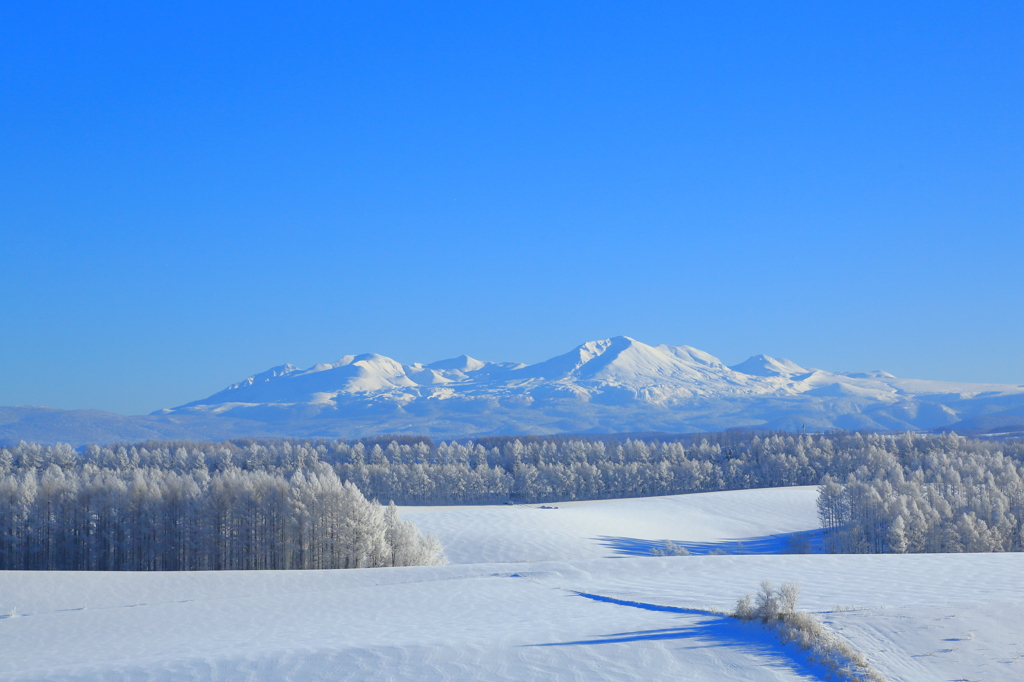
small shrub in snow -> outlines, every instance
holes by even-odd
[[[778,593],[773,589],[771,580],[763,580],[760,585],[760,589],[755,598],[755,613],[760,620],[765,623],[775,621],[780,614]]]
[[[779,589],[777,593],[780,609],[784,613],[792,613],[796,611],[796,607],[801,591],[800,584],[791,582],[782,585]]]
[[[732,614],[733,617],[746,621],[755,619],[756,615],[752,605],[752,601],[750,595],[748,594],[742,597],[738,600],[735,608]]]
[[[826,666],[836,678],[853,682],[885,682],[885,678],[871,667],[863,654],[857,651],[847,642],[831,631],[811,614],[796,609],[801,587],[796,583],[786,583],[776,590],[770,581],[764,579],[754,600],[748,594],[738,600],[732,616],[743,621],[760,621],[767,628],[773,630],[783,644],[794,643],[802,649],[810,652],[810,658]]]
[[[654,556],[689,556],[690,552],[683,546],[677,545],[670,540],[665,540],[661,548],[654,548],[649,552]]]

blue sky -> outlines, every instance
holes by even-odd
[[[285,362],[306,366],[363,351],[424,363],[464,353],[490,360],[541,361],[588,340],[626,333],[645,342],[695,345],[732,365],[760,352],[835,371],[885,369],[903,377],[1024,383],[1024,10],[1018,2],[900,3],[733,2],[385,3],[7,3],[0,12],[0,314],[6,323],[0,339],[0,402],[141,413],[203,397],[251,374]]]

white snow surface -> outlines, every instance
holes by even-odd
[[[779,552],[790,534],[818,529],[816,510],[817,486],[731,491],[655,497],[523,505],[469,506],[403,506],[403,517],[413,521],[422,531],[438,535],[446,549],[446,555],[451,563],[508,562],[590,559],[619,556],[648,555],[666,539],[703,553],[716,549],[749,552]]]
[[[192,417],[220,416],[270,423],[295,435],[360,437],[384,432],[458,436],[517,433],[639,432],[643,431],[690,432],[745,427],[788,429],[927,429],[957,425],[964,429],[1001,425],[999,414],[1007,414],[1006,424],[1024,423],[1024,386],[959,383],[901,379],[883,371],[840,373],[804,367],[790,360],[758,355],[729,368],[714,356],[690,346],[649,345],[625,336],[583,343],[570,352],[536,364],[482,362],[465,355],[428,364],[404,364],[378,354],[347,355],[336,362],[318,364],[304,371],[286,364],[251,377],[205,399],[153,414]]]
[[[896,555],[784,555],[755,553],[669,557],[641,556],[638,551],[667,537],[701,551],[718,546],[734,552],[739,541],[752,552],[767,551],[786,534],[814,528],[814,490],[804,487],[623,500],[504,507],[402,508],[403,516],[443,537],[453,563],[447,566],[327,571],[148,573],[0,572],[0,680],[675,680],[823,680],[826,672],[758,627],[709,613],[709,606],[726,609],[763,579],[802,584],[801,606],[814,612],[862,651],[890,681],[1024,680],[1023,554]]]

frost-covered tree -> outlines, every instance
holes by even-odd
[[[321,462],[295,471],[287,479],[282,472],[240,469],[222,457],[222,468],[211,475],[204,467],[183,473],[149,466],[138,467],[126,449],[123,457],[107,461],[117,468],[100,467],[90,462],[65,469],[52,462],[41,472],[34,465],[43,463],[30,451],[32,466],[16,468],[0,478],[0,569],[123,570],[161,570],[351,568],[444,563],[443,553],[436,538],[424,536],[410,523],[399,519],[393,508],[388,516],[378,503],[367,500],[351,481],[341,482],[333,468]]]

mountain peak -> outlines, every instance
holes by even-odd
[[[454,358],[438,361],[425,365],[426,368],[437,370],[452,370],[465,373],[475,371],[484,367],[487,363],[464,354]]]
[[[519,371],[524,376],[554,380],[571,376],[579,376],[592,375],[601,368],[613,362],[625,352],[642,348],[651,349],[651,347],[625,336],[619,336],[586,342],[569,352],[546,361],[528,366]]]
[[[786,377],[798,374],[806,374],[809,370],[787,359],[778,359],[763,354],[752,356],[742,363],[729,367],[734,371],[752,376],[765,377]]]

